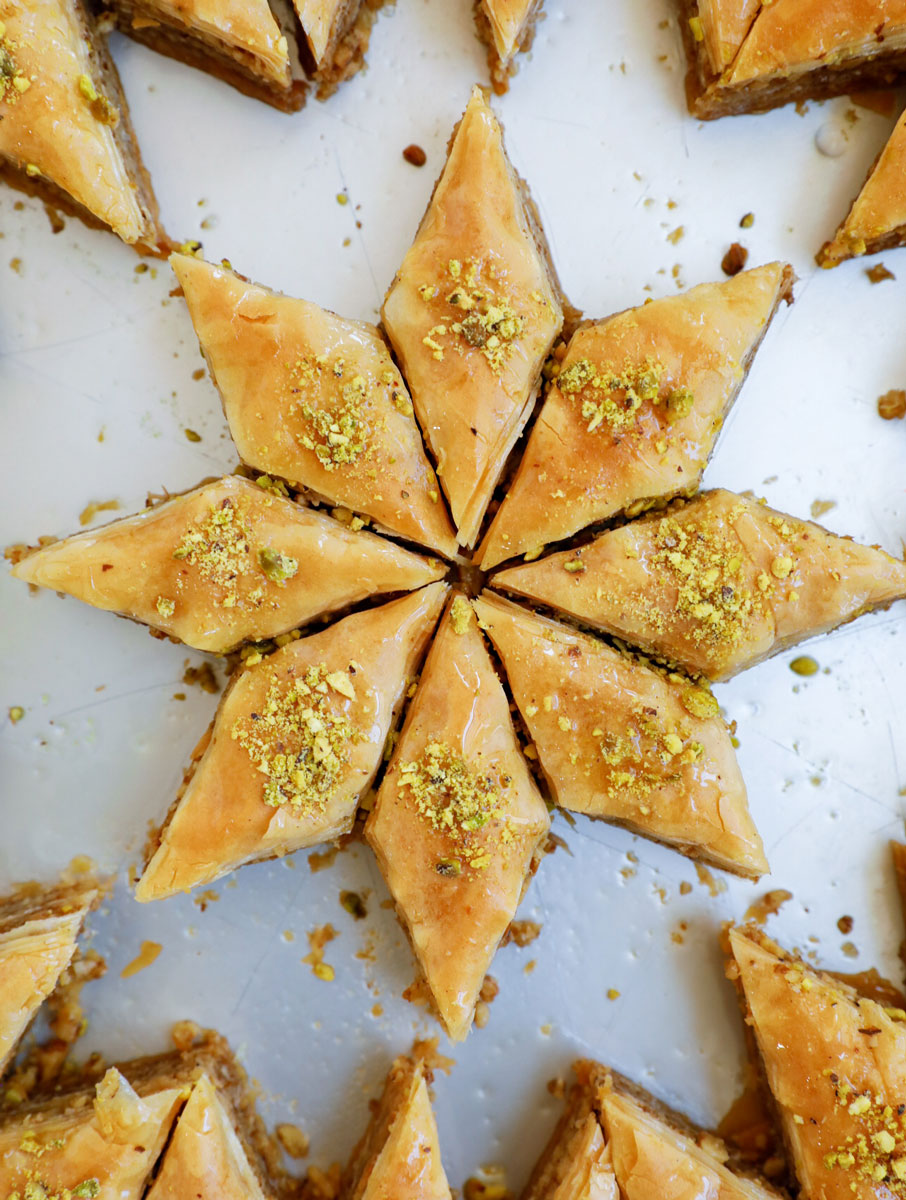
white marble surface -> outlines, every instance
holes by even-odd
[[[502,987],[488,1026],[452,1052],[458,1065],[436,1088],[445,1162],[455,1185],[481,1163],[504,1162],[512,1185],[520,1185],[555,1110],[544,1084],[580,1052],[608,1060],[703,1120],[715,1120],[738,1091],[742,1053],[733,996],[722,978],[715,931],[772,886],[795,893],[772,927],[786,943],[812,947],[833,968],[877,966],[898,978],[900,927],[885,840],[902,832],[906,759],[906,607],[901,605],[813,644],[822,673],[801,681],[782,656],[717,689],[728,716],[739,720],[740,758],[774,872],[758,886],[735,881],[713,898],[684,858],[601,824],[554,822],[571,847],[545,860],[520,914],[543,921],[543,934],[529,949],[504,948],[492,968]],[[906,383],[906,250],[884,256],[898,279],[872,287],[858,263],[819,273],[811,256],[832,230],[893,123],[859,108],[852,124],[847,100],[701,126],[684,112],[679,39],[668,0],[548,0],[549,14],[500,111],[514,162],[534,189],[564,285],[575,304],[598,316],[674,290],[673,265],[686,285],[718,277],[725,247],[739,238],[757,262],[788,257],[800,276],[795,306],[776,320],[720,442],[706,482],[757,491],[779,507],[806,515],[815,498],[835,500],[826,524],[899,554],[906,531],[906,426],[877,418],[876,396]],[[114,899],[92,923],[111,971],[86,992],[92,1022],[84,1045],[121,1056],[162,1047],[170,1021],[187,1015],[227,1033],[264,1089],[267,1118],[296,1120],[311,1134],[316,1162],[347,1155],[390,1058],[433,1023],[399,997],[414,969],[373,860],[363,847],[341,855],[332,868],[313,875],[304,858],[244,869],[203,912],[188,897],[139,908],[125,889],[125,868],[139,857],[148,822],[167,811],[188,753],[211,716],[217,699],[180,684],[185,659],[199,656],[151,639],[145,630],[52,594],[35,595],[0,573],[0,706],[24,705],[25,720],[0,726],[0,882],[51,875],[78,852],[121,874]],[[375,27],[370,70],[332,99],[288,118],[140,47],[117,40],[115,52],[168,227],[256,279],[352,316],[372,318],[414,231],[473,80],[487,78],[467,0],[401,0]],[[40,205],[0,190],[0,436],[3,453],[0,543],[72,531],[86,503],[116,497],[127,511],[141,506],[147,490],[184,488],[236,461],[213,386],[191,375],[201,365],[189,320],[166,266],[139,276],[130,250],[71,221],[55,236]],[[330,920],[341,935],[327,949],[337,980],[323,984],[302,961],[307,931]],[[146,937],[165,947],[154,966],[124,982],[117,977]],[[337,902],[340,888],[369,889],[369,919],[356,925]],[[843,955],[836,919],[852,914],[858,960]],[[428,167],[413,170],[400,154],[414,140],[428,151]],[[817,135],[845,152],[830,158],[816,149]],[[377,961],[355,957],[373,944]]]

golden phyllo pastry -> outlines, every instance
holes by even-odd
[[[873,609],[906,597],[906,564],[881,551],[832,534],[817,525],[775,511],[754,500],[723,490],[716,490],[605,533],[586,546],[500,572],[492,578],[493,586],[534,600],[635,645],[650,654],[712,680],[722,680],[813,635],[826,632]]]
[[[906,112],[900,118],[887,144],[874,164],[849,213],[831,241],[824,246],[817,257],[823,267],[832,267],[849,258],[873,254],[906,244]]]
[[[490,594],[475,603],[479,622],[499,654],[510,688],[530,736],[553,798],[562,807],[625,825],[636,832],[665,842],[681,852],[755,879],[768,869],[763,847],[748,810],[746,792],[727,729],[712,693],[682,677],[658,670],[587,635],[579,633]]]
[[[357,532],[338,521],[237,476],[227,476],[132,516],[47,546],[15,564],[13,574],[24,581],[74,596],[92,605],[143,622],[195,648],[224,654],[243,642],[273,638],[311,620],[383,592],[411,590],[443,577],[445,567],[368,533]]]
[[[0,1076],[11,1061],[18,1045],[44,1001],[52,994],[77,954],[77,941],[87,915],[99,900],[100,891],[92,881],[43,889],[27,888],[0,900]]]
[[[886,1008],[833,977],[817,971],[783,951],[758,928],[750,927],[731,929],[728,974],[737,986],[759,1053],[766,1082],[772,1094],[803,1196],[831,1200],[890,1200],[906,1196],[906,1015],[903,1010]]]
[[[510,76],[518,70],[513,60],[517,53],[528,51],[531,47],[536,24],[541,15],[544,0],[475,0],[475,17],[479,35],[488,47],[488,59],[494,91],[501,94],[508,90]]]
[[[594,1087],[590,1085],[586,1064],[576,1064],[582,1080],[573,1084],[567,1093],[565,1109],[534,1169],[519,1200],[621,1200],[611,1162],[610,1153],[595,1105],[596,1095]]]
[[[451,1200],[451,1194],[442,1164],[437,1129],[429,1095],[430,1069],[416,1047],[412,1057],[400,1056],[392,1065],[381,1096],[374,1106],[371,1120],[364,1136],[354,1150],[341,1182],[340,1200]]]
[[[241,91],[285,110],[298,109],[304,101],[306,88],[292,79],[288,41],[272,12],[268,0],[112,0],[109,6],[123,32],[162,53],[213,74]]]
[[[157,899],[213,880],[247,862],[282,855],[339,837],[351,830],[359,800],[375,778],[389,734],[440,613],[447,586],[437,583],[402,599],[349,616],[317,633],[289,644],[241,671],[225,693],[211,727],[198,746],[181,794],[154,840],[151,856],[135,892],[140,901]]]
[[[77,1200],[142,1200],[153,1167],[165,1144],[185,1096],[181,1083],[169,1076],[159,1080],[149,1079],[133,1088],[126,1074],[112,1066],[99,1082],[47,1100],[31,1102],[0,1116],[0,1196],[39,1200],[61,1196]]]
[[[199,341],[221,396],[232,436],[244,462],[325,500],[371,517],[380,528],[452,556],[457,544],[435,475],[426,456],[406,386],[375,326],[343,319],[307,301],[288,298],[244,280],[230,269],[177,253],[170,259],[184,293]]]
[[[444,1028],[455,1041],[467,1035],[484,978],[498,944],[513,917],[549,825],[548,813],[520,750],[504,693],[467,599],[456,594],[435,637],[393,757],[366,826],[366,837],[376,853]]]
[[[536,556],[545,544],[569,537],[582,528],[629,509],[631,514],[647,501],[696,489],[726,416],[745,379],[753,357],[782,298],[791,300],[792,273],[789,267],[776,263],[740,274],[722,283],[701,285],[680,296],[656,300],[603,321],[582,325],[571,339],[530,436],[517,471],[480,551],[481,566],[488,570],[507,558],[527,554]]]
[[[500,126],[480,90],[476,88],[452,141],[447,162],[416,237],[390,289],[382,310],[383,322],[410,388],[416,416],[435,459],[462,546],[472,546],[502,469],[530,413],[544,362],[563,321],[557,284],[531,204],[506,155]]]
[[[73,213],[92,225],[109,229],[141,251],[156,254],[167,249],[168,239],[161,227],[149,177],[143,167],[116,72],[103,41],[81,0],[6,0],[0,7],[0,178]]]
[[[320,99],[325,99],[334,92],[339,84],[363,69],[373,23],[385,0],[292,0],[305,38],[302,56],[309,73],[317,84],[317,94]]]
[[[906,0],[774,0],[770,3],[753,0],[680,0],[683,30],[690,62],[687,90],[692,113],[706,119],[746,112],[763,111],[785,103],[842,94],[859,88],[885,86],[897,81],[906,67]]]

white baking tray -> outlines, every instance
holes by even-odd
[[[492,969],[501,986],[488,1025],[452,1051],[457,1067],[436,1089],[445,1165],[454,1186],[481,1164],[504,1163],[512,1187],[521,1185],[556,1107],[544,1084],[581,1053],[607,1060],[705,1122],[719,1118],[741,1085],[742,1048],[732,992],[723,980],[716,931],[772,886],[794,892],[771,928],[840,970],[876,966],[898,979],[901,929],[885,842],[902,831],[906,758],[906,606],[900,605],[812,644],[822,672],[806,680],[790,672],[788,653],[716,689],[729,718],[739,721],[740,760],[774,873],[759,886],[732,880],[713,897],[685,858],[602,824],[554,822],[571,849],[545,859],[519,914],[544,923],[533,946],[501,950]],[[669,0],[548,0],[548,14],[508,96],[497,102],[513,160],[533,188],[566,292],[589,315],[602,316],[677,287],[720,277],[720,258],[733,239],[748,245],[751,263],[789,258],[800,277],[795,305],[776,319],[721,439],[705,481],[765,495],[772,505],[807,516],[814,499],[834,500],[826,525],[899,554],[906,531],[906,424],[880,421],[875,398],[906,383],[906,250],[884,256],[898,278],[873,287],[859,262],[821,273],[811,257],[835,226],[894,122],[840,101],[700,126],[685,113],[680,42]],[[130,899],[124,872],[140,855],[148,824],[167,811],[189,752],[211,717],[217,698],[181,684],[184,660],[202,656],[150,638],[145,629],[48,593],[35,596],[0,572],[0,704],[25,706],[25,720],[1,723],[0,882],[50,877],[78,852],[121,876],[114,898],[93,921],[96,945],[109,959],[108,977],[86,989],[91,1024],[83,1045],[114,1058],[163,1048],[171,1021],[188,1016],[226,1033],[262,1087],[267,1120],[296,1120],[312,1137],[312,1160],[323,1164],[348,1155],[391,1057],[436,1025],[400,997],[415,971],[372,856],[363,846],[339,855],[333,868],[312,874],[305,857],[242,869],[203,913],[189,896],[141,908]],[[168,228],[258,280],[354,317],[371,319],[413,235],[473,81],[488,78],[467,0],[401,0],[375,26],[368,70],[328,102],[285,117],[194,71],[117,38],[113,48]],[[236,463],[213,385],[191,377],[201,363],[189,318],[166,265],[141,275],[128,248],[71,220],[54,236],[41,206],[3,189],[0,203],[0,445],[3,455],[0,543],[71,532],[87,502],[117,498],[126,512],[141,508],[148,490],[185,488]],[[325,984],[302,962],[308,930],[330,921],[341,934],[326,950],[337,979]],[[127,981],[118,975],[146,938],[164,945],[157,963]],[[338,904],[342,887],[368,892],[368,921],[355,923]],[[414,140],[429,154],[424,170],[406,165],[400,151]],[[833,159],[815,149],[819,131],[844,152]],[[843,913],[856,919],[848,939],[835,926]]]

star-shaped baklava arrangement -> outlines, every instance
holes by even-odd
[[[17,577],[149,624],[162,634],[217,655],[241,649],[240,663],[152,846],[136,891],[144,902],[207,883],[247,862],[285,854],[348,834],[360,813],[444,1026],[454,1039],[467,1034],[484,976],[546,844],[550,803],[611,821],[750,879],[768,870],[727,729],[708,686],[799,640],[906,594],[906,566],[883,553],[725,491],[695,494],[709,454],[771,318],[791,292],[792,272],[776,263],[596,322],[569,321],[535,209],[504,151],[501,128],[477,88],[451,143],[446,168],[382,309],[383,331],[268,290],[194,256],[175,255],[172,260],[245,469],[100,529],[44,546],[14,565]],[[543,389],[545,395],[523,448],[513,454]]]

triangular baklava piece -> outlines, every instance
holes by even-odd
[[[492,580],[493,586],[530,598],[640,647],[647,653],[715,681],[724,679],[807,638],[830,630],[869,611],[906,597],[906,564],[879,550],[830,533],[816,524],[775,511],[754,500],[720,489],[607,532],[584,547],[499,572]]]
[[[534,1169],[519,1200],[621,1200],[611,1161],[610,1154],[596,1109],[596,1090],[590,1083],[587,1064],[579,1063],[575,1065],[580,1078],[567,1093],[565,1109]]]
[[[268,1195],[244,1145],[225,1091],[219,1089],[205,1072],[195,1083],[177,1122],[152,1186],[147,1194],[147,1200],[264,1200]]]
[[[755,353],[780,302],[791,299],[792,270],[776,262],[741,274],[721,283],[699,285],[683,295],[656,300],[603,321],[583,325],[571,339],[557,376],[553,379],[516,474],[481,549],[481,567],[488,570],[506,558],[530,553],[536,557],[544,544],[567,538],[582,528],[651,500],[696,490],[727,413],[742,386]]]
[[[330,517],[304,507],[240,477],[227,476],[132,516],[47,546],[16,563],[12,573],[21,580],[75,596],[91,605],[143,622],[192,647],[214,653],[225,653],[243,642],[272,638],[320,616],[384,592],[412,590],[442,577],[446,569],[439,562],[417,556],[384,539],[353,530]]]
[[[884,1007],[831,976],[816,971],[779,948],[760,929],[750,926],[731,930],[728,976],[735,982],[756,1041],[768,1087],[772,1093],[803,1196],[832,1200],[872,1200],[906,1195],[906,1024],[903,1011]]]
[[[544,0],[475,0],[475,19],[479,34],[488,47],[488,60],[494,92],[504,94],[508,89],[510,78],[518,69],[514,61],[516,55],[531,48],[536,24],[541,15]]]
[[[364,68],[372,26],[380,9],[387,0],[292,0],[307,44],[303,51],[303,61],[309,73],[318,85],[317,95],[320,100],[329,97],[340,84]]]
[[[457,544],[433,469],[427,459],[404,382],[376,328],[363,322],[345,320],[309,302],[286,297],[242,279],[230,269],[177,253],[170,260],[182,287],[199,341],[221,396],[232,436],[244,462],[259,470],[280,477],[322,499],[368,515],[383,529],[452,556]]]
[[[527,728],[554,800],[565,808],[624,825],[637,833],[663,841],[685,854],[754,879],[768,870],[762,844],[748,809],[745,786],[735,758],[729,733],[711,692],[678,675],[660,671],[585,634],[574,631],[490,594],[475,603],[479,622],[499,654],[512,693]]]
[[[374,849],[445,1029],[455,1041],[466,1037],[488,966],[515,912],[549,824],[548,813],[519,748],[506,699],[468,601],[458,594],[448,609],[432,645],[394,755],[366,826],[366,837]]]
[[[300,108],[305,100],[305,85],[292,79],[289,46],[267,0],[111,0],[109,5],[122,32],[159,52],[216,76],[244,93],[288,111]]]
[[[849,213],[832,240],[823,247],[818,256],[819,265],[833,267],[848,258],[874,254],[906,244],[906,112],[900,118],[887,144],[874,164]]]
[[[19,1197],[23,1200],[53,1200],[57,1198],[112,1200],[142,1200],[147,1182],[185,1098],[183,1082],[167,1070],[143,1080],[134,1076],[129,1063],[120,1070],[112,1066],[95,1086],[89,1085],[21,1105],[0,1116],[0,1195],[6,1198]]]
[[[686,88],[691,112],[704,119],[770,109],[791,102],[843,94],[852,90],[891,85],[901,77],[905,66],[906,11],[900,3],[889,4],[881,0],[866,0],[862,3],[828,3],[824,0],[776,0],[760,3],[753,0],[681,0],[684,36],[691,66]]]
[[[91,881],[74,884],[63,884],[47,889],[26,888],[0,900],[0,1076],[11,1061],[18,1045],[44,1001],[51,995],[77,953],[77,941],[87,914],[100,901],[99,887]]]
[[[409,384],[418,420],[438,464],[438,474],[449,500],[461,544],[471,547],[507,458],[530,413],[544,361],[564,319],[557,284],[533,208],[504,151],[502,131],[482,92],[476,88],[452,141],[447,162],[416,237],[383,304],[383,322]]]
[[[239,673],[225,693],[211,727],[198,746],[180,796],[153,841],[150,859],[135,891],[139,901],[158,899],[215,879],[245,863],[282,855],[338,837],[351,830],[360,798],[371,784],[383,756],[385,743],[438,618],[447,587],[438,583],[404,598],[345,618],[310,636],[293,642]]]
[[[159,223],[157,205],[139,152],[117,74],[102,38],[82,0],[6,0],[0,16],[0,178],[78,216],[94,227],[108,228],[141,251],[156,254],[166,250],[169,242]]]
[[[353,1151],[341,1184],[340,1194],[343,1200],[450,1200],[451,1194],[442,1164],[437,1129],[428,1088],[430,1072],[419,1055],[397,1057],[388,1075],[381,1098],[377,1101],[366,1133]]]

